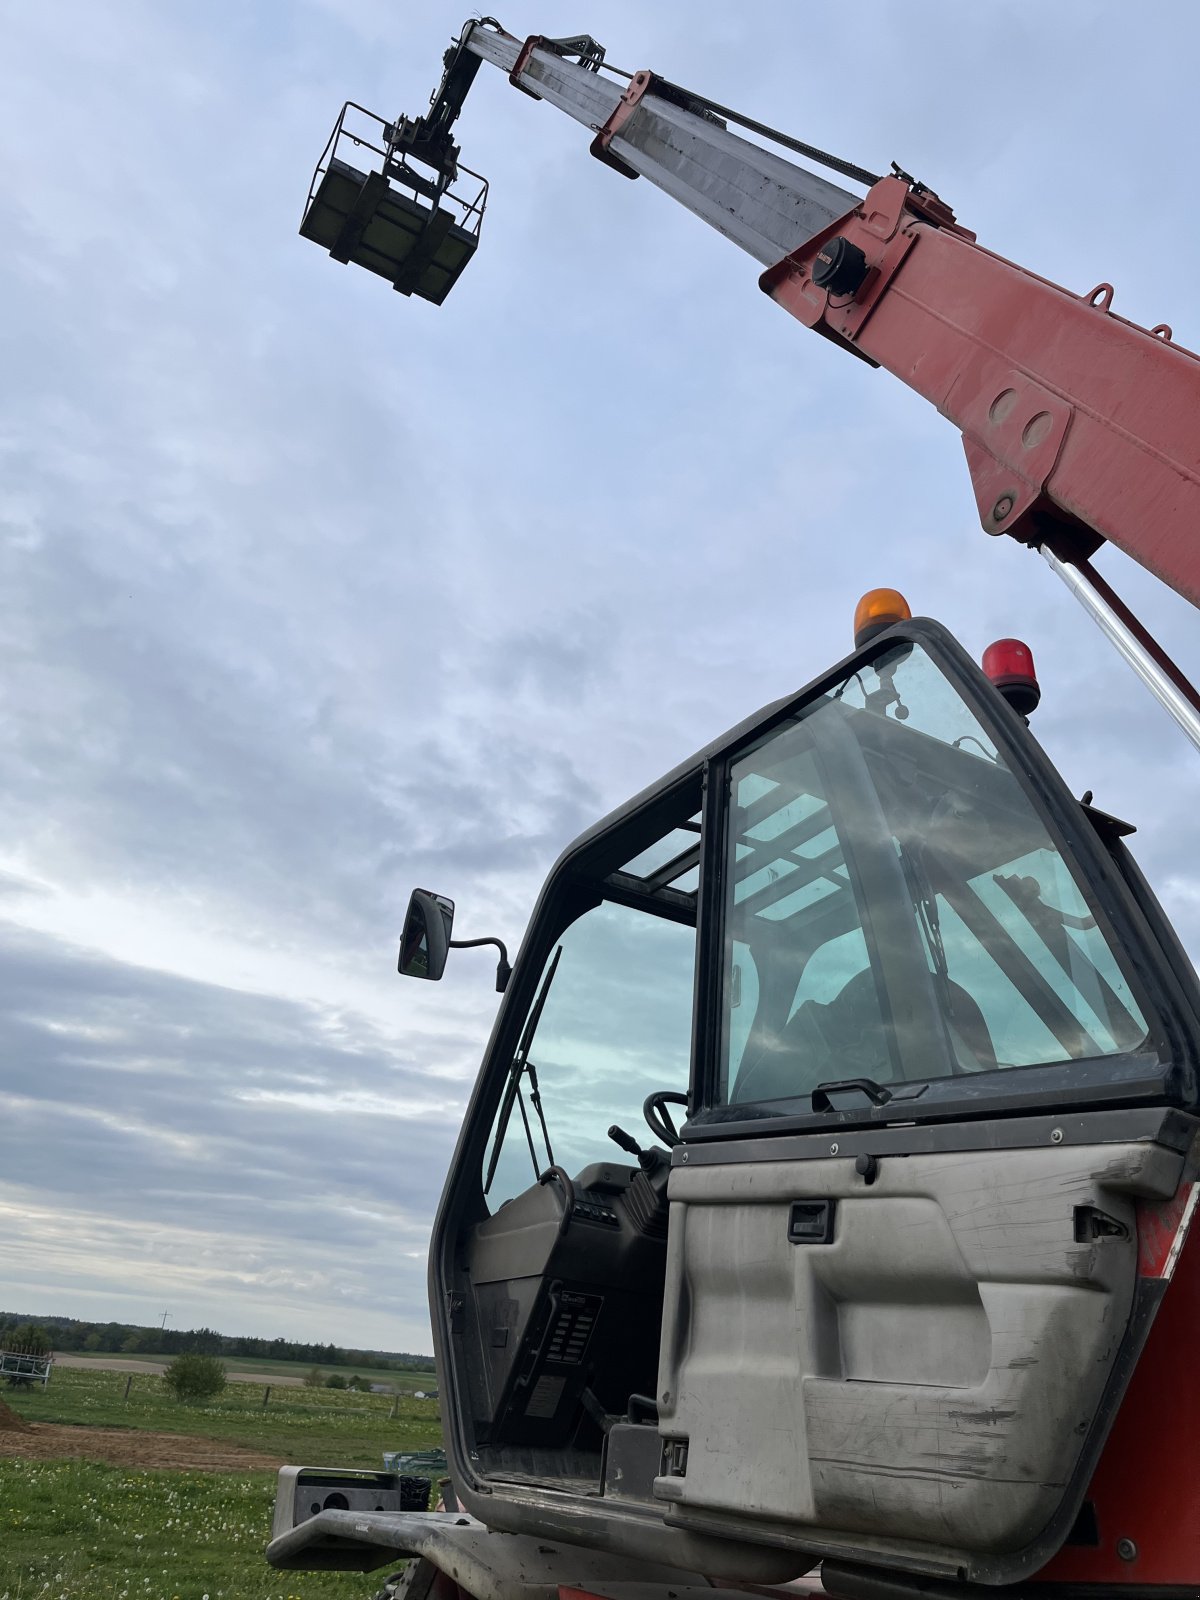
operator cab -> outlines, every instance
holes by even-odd
[[[551,1504],[589,1540],[631,1550],[647,1523],[746,1549],[759,1546],[1008,1581],[1036,1568],[1068,1534],[1148,1321],[1153,1296],[1138,1265],[1139,1210],[1176,1195],[1193,1130],[1196,1009],[1191,970],[1111,823],[1072,800],[1023,723],[942,628],[920,620],[887,628],[802,694],[770,706],[597,825],[563,854],[542,892],[497,1019],[435,1226],[430,1281],[451,1459],[460,1500],[494,1527],[539,1529]]]

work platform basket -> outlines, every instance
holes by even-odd
[[[322,246],[338,261],[360,265],[388,280],[397,291],[441,304],[477,248],[489,185],[481,176],[460,165],[431,178],[416,170],[392,143],[393,126],[354,102],[346,102],[315,172],[299,233]],[[372,154],[381,160],[377,170],[371,161]]]

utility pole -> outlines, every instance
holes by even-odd
[[[165,1309],[162,1314],[162,1320],[160,1324],[160,1331],[165,1331],[165,1324],[171,1314]]]

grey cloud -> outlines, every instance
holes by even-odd
[[[23,1192],[34,1206],[84,1210],[121,1228],[203,1230],[220,1255],[254,1240],[262,1259],[321,1267],[347,1248],[356,1252],[360,1273],[381,1269],[407,1245],[421,1250],[456,1128],[463,1085],[450,1086],[371,1040],[371,1027],[359,1018],[352,1046],[330,1043],[320,1010],[122,966],[4,929],[0,1022],[5,1042],[5,1107],[0,1139],[0,1185]],[[369,1109],[330,1115],[331,1105],[367,1097]],[[306,1099],[290,1102],[300,1083]]]
[[[10,897],[21,896],[44,896],[49,892],[46,885],[12,872],[0,871],[0,896]]]

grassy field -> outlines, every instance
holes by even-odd
[[[0,1459],[0,1600],[205,1600],[368,1600],[379,1584],[371,1575],[277,1574],[262,1559],[274,1499],[273,1473],[152,1471],[81,1461],[36,1461],[17,1457]],[[47,1389],[2,1390],[5,1401],[28,1421],[184,1434],[239,1444],[296,1463],[379,1468],[383,1449],[434,1449],[442,1440],[436,1404],[399,1397],[396,1418],[389,1418],[393,1397],[338,1391],[279,1388],[264,1411],[259,1390],[236,1384],[206,1405],[185,1405],[171,1400],[159,1378],[136,1374],[128,1402],[124,1401],[125,1374],[59,1368]]]
[[[369,1600],[384,1575],[278,1573],[267,1567],[261,1554],[269,1529],[275,1482],[270,1474],[139,1472],[82,1461],[38,1463],[0,1460],[0,1600],[354,1600]]]
[[[371,1367],[319,1366],[325,1377],[336,1372],[347,1378],[355,1373],[369,1381],[389,1385],[402,1393],[437,1388],[437,1378],[433,1372],[410,1369],[388,1369]],[[231,1372],[249,1372],[303,1379],[312,1367],[308,1364],[264,1358],[221,1356],[222,1364]],[[125,1360],[169,1363],[174,1357],[170,1354],[140,1352],[127,1356],[117,1353],[73,1352],[69,1353],[72,1361],[88,1361],[101,1369],[106,1362]]]
[[[161,1378],[136,1373],[125,1401],[127,1374],[59,1368],[48,1386],[1,1391],[12,1408],[30,1421],[178,1432],[236,1442],[251,1448],[308,1464],[381,1466],[381,1451],[431,1448],[441,1440],[437,1402],[346,1391],[284,1387],[274,1388],[264,1409],[261,1389],[231,1383],[218,1398],[200,1405],[182,1405],[170,1397]]]

